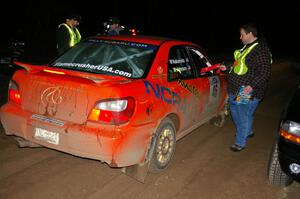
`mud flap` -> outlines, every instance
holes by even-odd
[[[128,176],[133,178],[138,181],[142,183],[144,183],[148,173],[149,161],[147,161],[147,162],[139,164],[133,165],[134,166],[124,167],[122,168],[122,172]]]
[[[15,137],[15,139],[17,143],[18,147],[22,148],[25,147],[35,148],[40,147],[44,147],[40,145],[29,141],[24,139],[20,137]]]
[[[150,161],[152,157],[154,149],[154,147],[156,139],[156,134],[152,134],[151,142],[150,142],[148,146],[148,150],[146,156],[146,161],[142,163],[134,165],[128,167],[124,167],[122,168],[122,172],[128,176],[133,178],[138,181],[142,183],[144,183],[149,171],[149,167]]]

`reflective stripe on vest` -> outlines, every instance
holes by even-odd
[[[253,48],[259,44],[257,42],[253,44],[245,50],[242,50],[245,48],[243,48],[240,50],[236,50],[234,53],[235,64],[234,69],[234,73],[236,73],[238,75],[243,75],[247,73],[248,69],[248,67],[246,65],[245,60],[246,56],[250,53]]]
[[[68,30],[70,37],[70,39],[69,46],[72,47],[76,44],[81,40],[81,36],[80,33],[76,27],[71,28],[71,27],[64,23],[62,24],[60,24],[59,27],[63,26],[62,25],[66,27]]]

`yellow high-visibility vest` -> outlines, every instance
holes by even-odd
[[[236,50],[234,53],[235,64],[233,69],[235,74],[239,75],[243,75],[247,73],[248,69],[247,65],[246,67],[245,59],[247,55],[251,52],[254,47],[258,45],[258,42],[257,42],[253,44],[245,50],[242,50],[245,48],[239,49],[241,50]]]
[[[76,27],[74,27],[72,28],[65,23],[63,23],[59,25],[59,29],[61,26],[65,26],[68,30],[70,37],[70,39],[69,46],[72,47],[79,42],[80,42],[81,38],[81,37],[80,33]]]

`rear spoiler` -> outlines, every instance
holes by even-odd
[[[13,61],[14,64],[21,67],[25,69],[29,72],[35,71],[35,69],[38,70],[43,70],[41,69],[37,69],[42,67],[43,66],[35,65],[31,65],[31,64],[18,61]]]
[[[102,79],[101,74],[94,74],[85,72],[81,72],[69,70],[65,70],[63,69],[50,67],[46,65],[35,65],[18,61],[14,61],[14,64],[19,66],[23,68],[27,71],[31,73],[32,72],[37,72],[41,71],[50,73],[55,74],[62,75],[66,75],[84,78],[92,81],[96,83],[98,83],[104,80],[109,78],[114,79],[118,79],[116,80],[123,79],[127,79],[119,76],[105,76],[105,78],[103,78]]]

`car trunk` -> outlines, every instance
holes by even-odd
[[[64,76],[53,74],[48,74],[44,72],[39,72],[34,74],[28,74],[21,77],[24,83],[20,89],[21,95],[21,100],[22,108],[28,112],[38,115],[44,115],[44,116],[79,124],[86,122],[89,113],[96,101],[100,100],[102,95],[106,96],[110,95],[108,87],[100,88],[93,81],[80,77]]]

